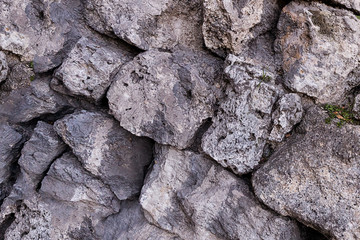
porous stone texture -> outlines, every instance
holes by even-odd
[[[11,173],[11,165],[16,159],[23,136],[13,128],[6,123],[1,123],[0,121],[0,184],[3,184],[9,177]]]
[[[6,56],[3,52],[0,52],[0,83],[4,81],[6,78],[7,77],[9,68],[7,63]]]
[[[141,1],[124,0],[120,2],[107,0],[86,0],[85,7],[85,16],[89,25],[93,28],[102,33],[110,35],[114,35],[135,46],[141,49],[146,50],[153,48],[171,49],[179,45],[195,48],[202,48],[202,42],[201,27],[202,15],[201,0],[186,1],[168,0],[150,0],[145,2]]]
[[[235,173],[242,174],[250,172],[260,162],[264,147],[269,134],[268,133],[271,126],[271,115],[273,106],[282,92],[280,88],[274,84],[274,79],[275,73],[269,72],[263,69],[250,59],[246,59],[230,55],[227,60],[227,66],[224,71],[234,87],[227,90],[227,97],[220,105],[217,115],[214,119],[212,125],[203,136],[202,143],[202,147],[204,151],[223,166],[231,168]]]
[[[145,168],[150,164],[152,156],[152,143],[149,139],[136,137],[120,127],[118,123],[109,115],[98,112],[81,111],[75,113],[55,122],[54,127],[56,131],[79,159],[83,165],[85,169],[101,179],[106,184],[110,186],[110,188],[121,201],[134,196],[139,193],[143,182]]]
[[[180,151],[171,147],[157,146],[155,152],[155,159],[152,171],[147,178],[140,197],[140,202],[145,212],[146,218],[152,223],[170,232],[177,234],[183,239],[285,239],[300,239],[299,230],[294,222],[286,218],[281,217],[263,208],[254,197],[245,181],[229,172],[202,155],[187,151]]]
[[[293,93],[284,95],[278,102],[278,106],[272,114],[273,126],[268,140],[280,142],[284,139],[285,134],[286,134],[292,130],[293,126],[300,122],[302,118],[303,114],[303,108],[300,96]]]
[[[276,0],[260,0],[256,1],[252,0],[238,0],[234,1],[222,0],[204,0],[203,4],[204,8],[204,19],[202,28],[205,44],[209,49],[222,56],[224,56],[228,53],[238,54],[247,48],[247,44],[252,40],[270,30],[276,27],[277,22],[280,9]]]
[[[115,71],[124,63],[131,60],[131,54],[125,50],[120,48],[114,44],[100,40],[90,39],[83,37],[78,41],[61,66],[56,72],[52,84],[52,86],[62,85],[74,95],[83,96],[97,102],[103,97],[108,87],[110,86],[112,73]]]
[[[313,107],[308,110],[297,135],[293,136],[288,142],[277,150],[265,164],[253,176],[252,181],[255,193],[264,203],[282,215],[292,217],[319,230],[325,234],[336,239],[360,239],[359,216],[360,210],[358,193],[360,189],[359,184],[359,151],[360,127],[347,124],[340,128],[333,124],[326,124],[324,120],[328,117],[325,111],[317,107]]]
[[[278,25],[278,34],[276,42],[276,48],[277,52],[282,58],[282,65],[284,73],[284,82],[287,87],[294,91],[305,94],[313,98],[319,103],[338,103],[343,101],[347,93],[353,88],[359,84],[359,72],[355,73],[360,67],[359,62],[360,56],[359,52],[360,40],[360,22],[352,12],[346,10],[334,8],[318,2],[307,2],[293,1],[282,10]]]
[[[222,81],[220,72],[222,68],[221,63],[218,59],[204,53],[187,50],[172,53],[155,50],[150,50],[139,55],[132,61],[126,64],[121,68],[109,90],[107,96],[111,112],[125,129],[138,136],[147,136],[159,143],[172,145],[182,149],[187,147],[191,144],[197,130],[207,118],[212,117],[217,98],[221,96]]]
[[[156,226],[149,223],[144,216],[143,211],[138,201],[132,201],[130,202],[123,202],[121,206],[121,211],[118,213],[110,216],[102,223],[97,225],[95,230],[98,234],[96,235],[102,236],[102,240],[116,240],[129,239],[140,240],[144,239],[151,240],[180,240],[181,238],[164,230],[163,230]]]

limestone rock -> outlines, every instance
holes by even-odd
[[[325,234],[336,239],[360,239],[359,216],[360,212],[359,183],[360,158],[359,153],[360,127],[347,124],[340,128],[333,124],[326,124],[325,120],[328,116],[320,107],[312,107],[307,113],[299,129],[300,134],[294,136],[274,153],[265,165],[255,172],[252,180],[255,193],[266,205],[283,215],[292,217],[319,230]]]
[[[294,125],[295,125],[301,121],[303,114],[303,109],[300,96],[293,93],[284,95],[279,101],[276,110],[272,113],[273,126],[268,140],[274,141],[281,142],[283,139],[286,133],[290,132]]]
[[[240,54],[245,49],[250,41],[270,30],[276,27],[277,22],[280,9],[276,0],[262,0],[258,1],[246,0],[235,1],[219,0],[204,0],[204,14],[203,33],[206,46],[211,50],[220,55],[224,56],[228,53]]]
[[[149,223],[144,216],[143,212],[140,205],[137,200],[130,202],[126,202],[122,203],[120,212],[114,215],[110,216],[102,223],[96,226],[97,235],[102,236],[102,240],[120,240],[125,239],[140,240],[144,239],[151,240],[176,240],[180,238]]]
[[[163,147],[157,146],[154,166],[144,185],[140,199],[146,218],[154,224],[170,232],[177,234],[183,239],[285,239],[300,239],[299,231],[295,222],[277,215],[261,207],[250,190],[245,181],[230,173],[204,156],[188,151],[180,151],[170,147]]]
[[[302,1],[293,1],[283,9],[278,25],[279,34],[276,43],[276,51],[282,58],[282,65],[284,72],[284,82],[287,87],[294,91],[305,94],[316,99],[317,103],[337,103],[341,102],[349,91],[360,83],[359,72],[354,74],[360,67],[359,63],[360,57],[360,22],[352,12],[345,10],[330,7],[318,2],[313,2],[309,3]]]
[[[178,45],[196,48],[202,48],[202,43],[201,26],[202,16],[201,0],[188,0],[184,1],[170,0],[150,0],[145,2],[141,1],[124,0],[120,2],[108,0],[86,0],[85,7],[85,14],[88,24],[93,28],[102,33],[110,35],[115,35],[127,42],[141,49],[146,50],[153,48],[171,49]]]
[[[202,147],[204,151],[223,166],[231,168],[235,173],[240,174],[248,173],[257,166],[260,161],[266,141],[268,137],[269,128],[271,127],[271,117],[272,109],[274,104],[282,93],[280,88],[274,85],[274,79],[275,73],[269,72],[263,69],[251,60],[229,55],[228,62],[225,72],[233,85],[233,89],[227,90],[227,98],[222,102],[212,125],[204,135],[202,141]]]
[[[6,123],[0,123],[0,184],[2,184],[7,180],[11,173],[11,164],[17,159],[15,159],[18,153],[17,153],[19,146],[22,142],[21,143],[23,136]]]
[[[203,53],[188,51],[179,51],[172,53],[154,50],[150,50],[135,57],[133,61],[126,64],[121,68],[109,90],[107,95],[111,112],[125,129],[138,136],[147,136],[159,143],[172,145],[182,149],[188,147],[191,143],[196,131],[206,119],[212,117],[217,98],[221,95],[222,81],[219,74],[222,67],[218,59]]]
[[[55,122],[54,127],[56,131],[79,159],[83,165],[85,169],[101,179],[106,183],[121,201],[134,196],[139,193],[143,182],[145,168],[150,164],[152,156],[152,144],[149,139],[141,138],[132,135],[120,127],[117,121],[110,116],[97,112],[79,111]]]
[[[0,52],[0,83],[4,81],[6,78],[7,77],[9,68],[6,60],[6,55],[2,52]]]
[[[31,175],[33,180],[35,184],[41,179],[43,173],[50,167],[51,163],[65,151],[66,147],[65,143],[59,137],[54,130],[52,125],[39,121],[35,129],[33,134],[29,140],[25,144],[22,150],[22,154],[18,162],[22,170]]]
[[[11,67],[11,71],[9,68],[9,73],[7,79],[3,84],[1,87],[1,90],[6,91],[10,91],[29,86],[31,83],[32,79],[34,79],[34,74],[33,69],[29,67],[27,63],[25,63],[20,62],[15,65]]]
[[[84,96],[95,101],[99,101],[104,96],[105,92],[111,83],[111,75],[120,66],[131,59],[131,54],[115,45],[110,42],[106,42],[99,40],[95,41],[95,39],[91,40],[84,37],[78,41],[61,66],[56,72],[54,81],[56,81],[56,85],[62,84],[74,95]]]
[[[1,99],[0,106],[0,116],[4,119],[8,119],[8,121],[16,123],[29,121],[33,119],[41,116],[45,114],[55,113],[72,106],[67,100],[54,92],[50,88],[48,82],[38,79],[39,80],[32,81],[30,86],[24,87],[11,92],[9,95]]]

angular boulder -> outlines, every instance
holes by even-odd
[[[202,48],[202,40],[201,29],[202,15],[201,0],[186,1],[166,0],[150,0],[145,2],[128,0],[119,1],[103,0],[85,0],[85,16],[88,24],[97,31],[112,36],[114,35],[135,46],[141,49],[146,50],[153,48],[172,49],[179,45],[195,48]]]
[[[359,172],[360,166],[360,126],[346,124],[340,128],[334,123],[326,124],[327,113],[318,107],[313,107],[308,110],[304,119],[298,129],[299,134],[293,135],[284,145],[279,148],[261,168],[254,173],[252,180],[255,193],[262,202],[282,215],[294,218],[310,226],[335,239],[359,239],[360,235],[359,221],[360,207],[359,190],[360,176]]]
[[[197,130],[207,118],[212,117],[217,98],[221,95],[222,81],[220,77],[221,63],[218,59],[207,54],[186,50],[172,53],[155,50],[150,50],[139,55],[121,68],[109,90],[107,96],[111,112],[120,123],[123,128],[138,136],[147,136],[159,143],[172,145],[182,149],[187,147],[191,144]]]
[[[56,72],[53,81],[52,79],[53,86],[62,85],[73,95],[83,96],[96,102],[100,101],[109,86],[110,86],[112,73],[115,71],[124,63],[131,60],[131,54],[124,49],[122,49],[110,42],[105,42],[100,40],[90,39],[83,37],[76,44],[60,67]]]
[[[220,105],[217,115],[213,120],[213,123],[204,135],[202,139],[202,147],[204,151],[223,166],[231,168],[235,173],[240,174],[248,173],[252,170],[259,164],[271,125],[271,117],[272,109],[274,104],[282,93],[281,88],[274,84],[274,77],[276,74],[262,68],[250,59],[230,55],[227,59],[228,65],[224,70],[233,86],[233,88],[227,90],[227,97]]]
[[[245,0],[237,1],[215,0],[205,0],[203,4],[204,6],[204,18],[202,31],[203,33],[206,47],[218,54],[224,56],[228,53],[238,54],[247,48],[247,44],[252,40],[270,30],[276,27],[278,16],[280,12],[280,8],[276,0],[263,0],[255,1]]]
[[[303,93],[313,98],[319,103],[339,103],[343,101],[350,90],[360,84],[359,71],[360,66],[359,62],[360,58],[360,21],[352,12],[345,10],[331,7],[318,2],[293,1],[282,10],[278,26],[278,34],[275,46],[276,51],[282,57],[282,66],[284,73],[284,82],[287,87],[296,92]]]
[[[167,231],[177,234],[183,239],[270,239],[300,239],[299,229],[294,221],[279,216],[263,208],[251,192],[246,182],[232,174],[202,155],[187,151],[179,151],[172,147],[156,146],[155,159],[152,171],[147,178],[140,197],[140,202],[145,212],[145,217],[152,223]]]
[[[136,137],[120,127],[117,121],[110,116],[99,112],[80,111],[69,115],[55,122],[54,127],[56,131],[79,159],[86,170],[103,180],[117,196],[121,200],[133,197],[140,192],[146,168],[150,163],[152,159],[152,143],[149,139]]]

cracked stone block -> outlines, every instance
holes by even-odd
[[[151,50],[139,55],[121,68],[109,90],[107,96],[111,112],[125,129],[138,136],[147,136],[159,143],[172,145],[182,149],[190,146],[197,130],[208,118],[213,116],[214,108],[218,97],[222,94],[221,90],[224,83],[220,77],[221,63],[218,59],[204,53],[189,51],[177,51],[173,53],[155,50]]]
[[[56,85],[63,85],[72,95],[83,96],[96,102],[101,100],[112,81],[112,74],[123,64],[131,59],[131,54],[128,52],[111,43],[84,37],[78,41],[61,66],[56,72],[53,80],[52,81],[52,88],[56,90]]]
[[[87,170],[104,181],[121,201],[135,196],[140,192],[143,182],[144,175],[146,168],[150,163],[152,159],[152,141],[146,138],[142,138],[134,136],[120,127],[118,122],[110,116],[106,114],[98,112],[91,112],[83,110],[69,115],[55,122],[54,126],[55,130],[61,137],[66,144],[70,147],[81,162],[86,170]]]
[[[354,240],[360,237],[359,219],[360,209],[359,187],[360,177],[359,173],[360,167],[359,145],[360,137],[360,126],[347,124],[340,128],[334,124],[326,124],[325,120],[328,116],[326,112],[318,107],[313,107],[308,110],[304,119],[298,129],[299,134],[295,134],[282,146],[278,149],[262,167],[253,174],[252,181],[255,193],[262,202],[284,216],[289,216],[314,228],[333,239],[345,239]]]
[[[301,239],[299,229],[294,221],[277,215],[263,208],[255,198],[248,185],[245,181],[224,169],[203,155],[198,154],[188,151],[182,151],[166,146],[156,146],[155,161],[151,172],[146,179],[140,198],[140,202],[145,213],[145,217],[153,224],[167,231],[177,234],[183,239],[275,239]]]
[[[214,52],[222,56],[226,56],[227,53],[239,54],[247,48],[247,44],[252,40],[276,27],[277,22],[280,9],[276,0],[239,0],[235,1],[219,0],[206,0],[203,2],[204,10],[204,20],[202,30],[206,47],[207,47]]]
[[[282,59],[282,66],[284,73],[284,84],[293,91],[305,94],[315,99],[317,103],[341,103],[346,97],[349,91],[360,83],[359,79],[360,57],[360,21],[352,12],[342,9],[334,8],[318,2],[293,1],[283,8],[278,25],[278,34],[275,46],[277,53]]]

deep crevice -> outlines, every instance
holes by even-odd
[[[15,219],[15,215],[13,212],[12,214],[8,215],[4,221],[0,224],[0,239],[5,239],[5,233],[6,231],[14,221]]]

